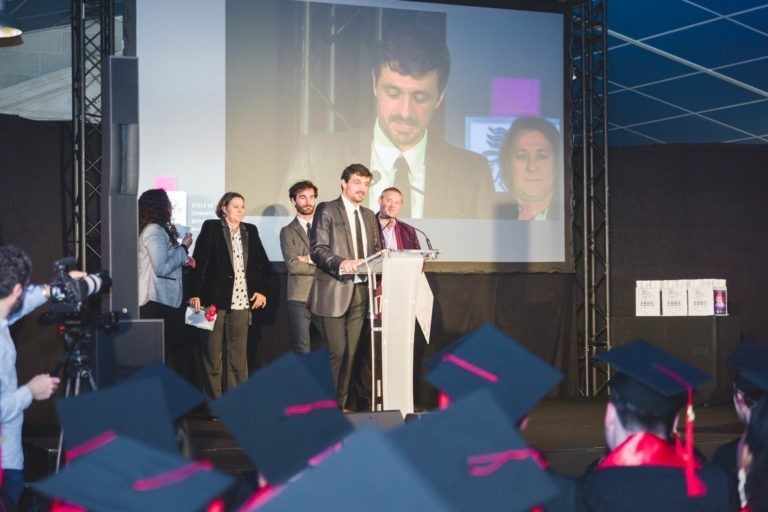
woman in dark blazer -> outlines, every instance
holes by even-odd
[[[270,275],[270,265],[255,225],[241,222],[245,214],[244,196],[234,192],[227,192],[221,198],[216,208],[217,219],[205,221],[198,237],[193,254],[196,266],[190,277],[190,294],[189,305],[197,311],[203,307],[217,306],[217,318],[212,331],[203,331],[202,354],[204,373],[203,379],[205,392],[211,399],[222,395],[222,389],[231,389],[248,378],[247,357],[247,338],[252,310],[266,307]],[[222,383],[222,360],[226,352],[226,371],[224,387]]]

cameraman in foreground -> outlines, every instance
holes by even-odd
[[[19,387],[15,365],[16,361],[16,351],[9,329],[10,325],[46,302],[50,294],[49,285],[29,285],[31,266],[31,260],[25,252],[17,247],[9,245],[0,246],[0,420],[2,427],[2,482],[0,492],[18,504],[23,488],[23,470],[22,434],[23,412],[34,400],[44,400],[50,398],[55,392],[61,379],[45,374],[37,375],[24,385]],[[85,276],[83,272],[71,271],[70,276],[77,279]]]

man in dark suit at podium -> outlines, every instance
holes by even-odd
[[[330,363],[337,392],[339,407],[346,408],[353,363],[369,307],[368,288],[364,277],[355,275],[362,260],[381,250],[374,213],[361,205],[367,196],[371,183],[372,174],[363,164],[352,164],[345,168],[341,177],[342,194],[334,201],[320,203],[316,209],[313,226],[310,230],[311,257],[317,267],[307,303],[311,312],[322,317],[329,350]]]
[[[399,189],[393,187],[389,187],[382,192],[378,200],[379,207],[379,211],[376,215],[379,232],[382,248],[399,250],[416,249],[421,249],[415,229],[410,225],[399,220],[398,218],[403,202],[402,195]]]

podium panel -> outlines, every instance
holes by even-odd
[[[413,388],[413,376],[415,312],[419,279],[423,266],[423,258],[420,254],[392,252],[384,261],[383,268],[382,301],[382,340],[381,345],[383,409],[388,410],[399,409],[403,416],[412,413],[414,409]]]

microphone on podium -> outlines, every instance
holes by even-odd
[[[427,235],[424,231],[410,224],[410,226],[414,228],[414,230],[420,233],[424,236],[425,240],[430,251],[434,251],[434,250],[431,244],[430,240]]]

